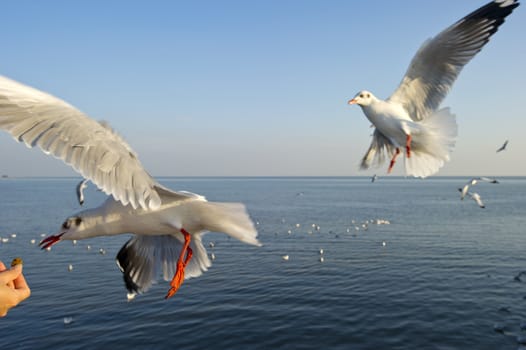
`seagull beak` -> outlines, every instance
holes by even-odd
[[[348,101],[349,106],[350,105],[355,104],[357,104],[357,100],[354,98]]]
[[[51,235],[44,239],[39,243],[39,245],[41,248],[42,249],[46,249],[57,243],[61,240],[61,236],[66,232],[62,232],[60,233],[55,235]]]

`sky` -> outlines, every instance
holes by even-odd
[[[2,51],[0,58],[0,74],[60,97],[93,118],[105,120],[122,135],[137,153],[145,168],[154,176],[351,176],[386,175],[387,166],[360,172],[358,164],[370,144],[372,128],[359,107],[347,105],[347,101],[364,88],[385,99],[396,89],[414,54],[423,42],[487,2],[483,0],[385,0],[369,1],[339,0],[99,1],[3,1],[0,16]],[[486,175],[490,176],[525,175],[526,121],[523,105],[526,98],[526,8],[524,4],[516,9],[478,55],[465,67],[442,106],[449,106],[457,116],[459,131],[456,147],[449,162],[435,175]],[[74,176],[75,172],[58,160],[16,142],[6,132],[0,132],[0,173],[12,176]],[[403,175],[403,162],[399,161],[392,175]],[[510,144],[505,152],[494,152],[508,138]]]

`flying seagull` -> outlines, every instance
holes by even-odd
[[[477,203],[480,208],[485,208],[485,206],[481,199],[480,195],[478,193],[474,192],[467,192],[467,195]],[[463,190],[462,188],[458,188],[458,189],[461,193]]]
[[[508,140],[506,140],[502,146],[498,149],[496,151],[497,153],[502,151],[506,150],[506,148],[508,144]]]
[[[84,202],[84,194],[83,192],[87,185],[88,180],[86,179],[81,180],[76,187],[76,192],[79,203],[82,206]]]
[[[481,181],[488,182],[488,183],[499,184],[498,180],[494,179],[495,178],[481,177],[476,177],[478,178],[473,178],[465,184],[461,190],[460,189],[461,195],[461,199],[462,201],[467,193],[468,193],[469,187],[474,185]]]
[[[397,156],[405,150],[405,171],[407,175],[424,178],[435,173],[450,159],[449,154],[454,149],[457,130],[455,116],[446,108],[438,109],[462,69],[482,48],[503,23],[505,19],[520,3],[516,0],[495,0],[469,14],[424,43],[417,52],[399,86],[387,100],[382,100],[365,90],[359,92],[347,103],[359,105],[366,116],[375,127],[371,144],[361,162],[361,169],[366,169],[383,164],[387,156],[390,160],[388,173],[392,172]]]
[[[131,293],[141,293],[146,291],[161,271],[165,280],[171,280],[166,299],[176,293],[184,279],[201,275],[211,264],[202,242],[202,235],[208,231],[222,232],[243,242],[258,246],[257,231],[243,204],[208,202],[203,196],[183,191],[173,191],[163,186],[147,173],[140,162],[137,155],[126,142],[105,123],[97,122],[67,103],[48,94],[0,76],[0,128],[11,134],[17,141],[25,143],[29,147],[36,146],[62,160],[109,195],[106,201],[99,207],[78,212],[65,220],[57,234],[51,235],[40,242],[41,248],[46,249],[62,240],[77,240],[100,236],[127,233],[136,234],[121,248],[116,260],[123,273],[126,286]]]

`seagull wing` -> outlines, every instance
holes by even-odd
[[[477,193],[469,193],[472,199],[478,204],[480,208],[485,208],[485,206],[481,199],[480,195]]]
[[[65,102],[48,94],[0,76],[0,129],[7,130],[18,142],[23,142],[29,147],[39,146],[46,154],[53,155],[71,166],[85,178],[97,185],[100,189],[125,205],[130,204],[134,207],[157,208],[161,203],[160,198],[155,189],[156,182],[144,169],[131,147],[105,123],[95,121]]]
[[[121,249],[117,255],[116,262],[123,274],[126,287],[130,293],[142,293],[147,291],[160,273],[162,273],[164,280],[170,280],[176,271],[178,258],[180,254],[183,244],[179,236],[164,235],[160,236],[140,235],[134,235]],[[185,269],[185,279],[200,276],[203,272],[207,271],[211,264],[206,251],[202,243],[202,238],[203,232],[192,235],[190,246],[193,252],[192,258],[189,262]]]
[[[76,192],[79,203],[82,206],[84,202],[84,196],[83,192],[87,185],[88,180],[86,179],[82,179],[78,184],[76,188]]]
[[[469,183],[465,185],[464,186],[460,191],[461,193],[461,199],[462,201],[465,197],[468,191],[470,185],[469,184]]]
[[[486,181],[487,182],[496,184],[500,182],[499,181],[493,178],[485,177],[479,177],[478,179],[482,181]]]
[[[364,170],[369,168],[372,166],[378,166],[384,163],[386,155],[390,158],[395,154],[396,148],[387,137],[386,137],[377,129],[375,129],[372,140],[371,145],[362,159],[360,167]]]
[[[488,41],[505,19],[519,4],[516,0],[495,0],[482,7],[466,16],[431,39],[427,40],[420,48],[412,60],[408,69],[400,84],[389,100],[400,104],[406,109],[413,120],[418,121],[425,118],[438,108],[462,69],[482,48]]]
[[[506,140],[502,146],[496,151],[497,153],[505,150],[507,146],[508,142],[508,140]]]

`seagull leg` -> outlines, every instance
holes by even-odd
[[[410,158],[411,156],[411,146],[412,136],[409,134],[407,134],[406,137],[406,152],[407,158]]]
[[[190,234],[183,228],[179,231],[182,233],[185,240],[178,259],[177,264],[176,272],[172,279],[170,283],[171,288],[170,289],[165,297],[167,299],[173,296],[177,291],[182,284],[184,280],[184,271],[186,266],[190,260],[193,254],[192,250],[189,246],[191,238]]]
[[[388,173],[392,173],[391,172],[396,161],[397,156],[400,154],[400,149],[398,148],[396,148],[396,151],[391,160],[390,163],[388,170]]]

